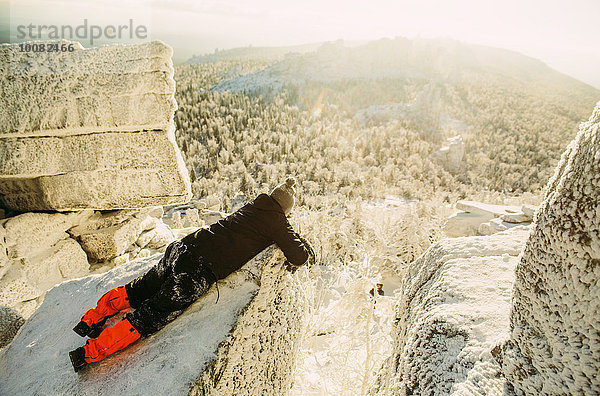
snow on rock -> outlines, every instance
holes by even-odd
[[[170,242],[174,240],[174,235],[171,229],[164,223],[160,223],[153,231],[155,231],[154,235],[146,247],[153,249],[160,249],[166,247]]]
[[[3,222],[6,234],[6,243],[10,258],[15,259],[34,256],[41,251],[63,239],[69,238],[67,231],[76,225],[84,222],[91,217],[94,211],[88,210],[78,212],[74,212],[65,214],[57,213],[25,213],[0,221]]]
[[[466,212],[490,216],[494,217],[498,217],[506,213],[519,211],[519,207],[514,206],[498,205],[488,204],[472,201],[461,200],[457,202],[456,207],[458,209]]]
[[[140,225],[142,232],[148,231],[153,229],[155,228],[161,223],[160,218],[153,217],[149,215],[144,219],[143,219]]]
[[[516,223],[508,222],[502,220],[502,218],[495,218],[479,225],[478,232],[479,235],[491,235],[497,232],[505,231],[506,230],[515,227],[521,224]]]
[[[538,207],[531,205],[527,204],[524,204],[521,209],[522,212],[527,216],[532,219],[534,218],[534,216],[538,209]]]
[[[57,213],[25,213],[17,216],[2,220],[4,237],[4,245],[6,253],[0,276],[0,304],[14,308],[26,318],[32,314],[46,290],[65,280],[85,275],[89,272],[89,266],[86,254],[78,243],[70,237],[67,230],[79,222],[84,222],[93,212],[88,210],[76,213],[63,214]]]
[[[148,216],[158,219],[160,219],[162,218],[164,214],[164,210],[163,206],[159,206],[161,205],[157,206],[154,206],[146,208],[146,209],[148,212]]]
[[[200,227],[203,225],[201,219],[200,221],[199,212],[197,208],[191,208],[186,210],[185,214],[184,223],[182,228],[187,227]],[[233,210],[234,211],[238,209],[240,208]]]
[[[92,262],[117,261],[126,261],[133,258],[140,249],[147,246],[156,250],[164,247],[173,240],[172,232],[161,220],[149,215],[155,208],[149,208],[138,210],[126,210],[106,212],[96,212],[85,222],[76,226],[69,230],[69,234],[78,240]],[[162,234],[171,236],[157,239],[152,246],[148,246],[157,234],[157,230],[161,230]]]
[[[172,232],[158,219],[149,215],[158,213],[155,207],[139,210],[126,210],[106,212],[93,211],[89,209],[77,212],[55,213],[25,213],[0,221],[0,244],[3,248],[0,252],[0,304],[12,307],[27,319],[39,305],[46,291],[63,281],[87,275],[92,271],[90,264],[94,264],[93,272],[101,268],[104,272],[116,265],[122,264],[138,256],[142,246],[137,246],[137,240],[143,235],[142,228],[148,228],[145,234],[154,232],[151,239],[155,242],[142,254],[146,256],[154,254],[164,248],[173,238]],[[163,234],[171,237],[155,238],[157,228],[165,229]]]
[[[132,217],[118,223],[107,227],[87,229],[85,225],[77,227],[71,230],[71,234],[78,240],[92,261],[105,261],[123,254],[128,247],[134,243],[142,232],[141,224],[142,220],[138,218]]]
[[[481,235],[488,235],[511,228],[517,225],[523,225],[531,222],[532,218],[524,214],[519,206],[496,205],[462,200],[457,202],[456,207],[459,211],[448,218],[444,226],[444,231],[447,236],[454,237]],[[494,220],[499,217],[501,220]]]
[[[2,382],[0,394],[50,394],[57,395],[88,394],[103,395],[126,394],[187,394],[190,387],[199,377],[219,386],[225,386],[228,370],[215,372],[214,368],[224,363],[244,362],[244,371],[235,378],[276,389],[280,382],[289,383],[288,365],[293,364],[295,332],[301,319],[298,305],[303,299],[293,276],[282,269],[283,258],[281,254],[267,250],[218,285],[218,293],[214,286],[178,318],[157,333],[134,344],[79,373],[74,373],[68,357],[69,351],[84,344],[84,340],[71,330],[86,310],[95,305],[98,298],[109,289],[123,284],[143,273],[159,261],[161,254],[129,262],[106,273],[65,282],[49,291],[42,305],[26,323],[11,344],[0,352],[0,375]],[[252,378],[266,373],[274,375],[270,378]],[[261,269],[264,264],[270,269],[261,276]],[[243,387],[242,383],[229,386]],[[265,356],[271,350],[272,356]]]
[[[464,161],[465,151],[465,145],[462,139],[462,136],[458,135],[447,139],[447,145],[442,147],[432,155],[445,169],[452,173],[456,173],[464,169],[465,165]]]
[[[385,362],[370,390],[371,395],[404,395],[417,394],[440,395],[452,393],[463,394],[501,394],[504,380],[499,374],[501,368],[491,355],[492,348],[507,337],[509,330],[509,315],[515,265],[528,236],[528,228],[518,227],[495,235],[444,239],[434,245],[419,258],[410,264],[401,288],[396,308],[393,353]]]
[[[5,207],[20,211],[59,210],[64,211],[90,208],[103,210],[141,207],[187,201],[192,196],[189,177],[174,137],[175,84],[173,79],[172,48],[159,41],[137,45],[114,45],[84,50],[78,42],[60,41],[39,41],[38,45],[73,45],[73,52],[19,52],[19,44],[1,44],[0,49],[0,88],[3,93],[0,97],[0,156],[0,200]]]
[[[547,187],[544,201],[540,207],[532,233],[516,271],[513,304],[510,319],[510,338],[499,357],[504,374],[515,394],[600,394],[600,151],[600,102],[589,121],[581,124],[577,137],[568,147]]]
[[[238,320],[232,333],[219,347],[217,358],[200,377],[190,391],[190,395],[260,395],[287,394],[291,386],[302,334],[308,314],[307,300],[300,288],[299,282],[282,266],[274,266],[266,265],[260,281],[261,286],[257,295]],[[282,255],[275,255],[274,261],[283,261]]]
[[[503,214],[500,218],[504,221],[510,223],[519,224],[517,223],[531,222],[533,218],[527,215],[523,212],[511,212]]]
[[[0,304],[11,306],[16,309],[26,318],[30,316],[37,307],[45,292],[55,285],[69,279],[87,275],[90,269],[85,253],[77,242],[70,238],[67,238],[58,242],[39,255],[14,261],[0,282]]]

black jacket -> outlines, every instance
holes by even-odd
[[[202,256],[207,260],[207,264],[219,279],[223,279],[240,268],[248,261],[267,247],[274,243],[278,245],[290,263],[297,266],[304,264],[313,254],[312,249],[291,227],[280,205],[270,196],[266,194],[261,194],[253,201],[247,204],[231,215],[213,224],[208,228],[203,228],[183,238],[182,242],[188,246],[190,250]]]

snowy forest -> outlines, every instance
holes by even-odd
[[[364,50],[344,48],[342,43],[325,45],[318,52],[325,60],[340,50],[361,58],[369,56],[373,63],[396,66],[397,72],[377,78],[377,71],[363,70],[363,74],[296,81],[292,77],[274,92],[268,84],[245,94],[243,86],[236,91],[220,90],[217,83],[266,67],[276,60],[250,59],[247,53],[239,61],[221,53],[226,60],[176,66],[176,97],[179,107],[176,114],[177,138],[192,176],[195,196],[204,196],[216,190],[228,201],[238,191],[251,195],[288,173],[296,173],[306,192],[304,199],[314,195],[339,194],[347,199],[380,197],[384,194],[394,194],[408,198],[426,199],[440,196],[447,200],[487,191],[510,195],[539,192],[549,178],[563,151],[595,103],[596,90],[558,73],[524,56],[513,54],[513,64],[494,65],[498,70],[470,64],[477,72],[459,73],[461,65],[452,61],[464,55],[458,51],[443,53],[444,43],[432,42],[414,50],[411,61],[418,66],[437,62],[447,77],[432,69],[412,78],[402,64],[394,64],[390,57],[410,50],[404,39],[371,42]],[[431,158],[447,138],[462,133],[466,151],[462,168],[451,174]],[[289,63],[300,64],[309,75],[324,60],[308,58],[304,65],[291,56]],[[351,57],[346,64],[333,66],[352,70]]]

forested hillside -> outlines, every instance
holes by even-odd
[[[194,194],[199,197],[217,192],[224,200],[226,210],[229,201],[238,191],[251,195],[267,188],[291,172],[299,178],[305,203],[312,204],[331,194],[347,197],[379,197],[387,193],[410,198],[442,197],[450,201],[486,190],[512,195],[527,192],[537,193],[549,178],[563,150],[600,97],[600,91],[554,71],[538,61],[510,51],[473,46],[452,41],[395,39],[376,41],[363,46],[347,48],[341,43],[325,44],[316,51],[302,55],[290,54],[280,61],[272,63],[257,51],[256,60],[249,56],[250,48],[237,59],[229,53],[225,60],[178,66],[176,72],[178,110],[176,114],[177,138],[192,176]],[[465,144],[464,169],[450,174],[432,155],[450,137],[461,133]]]

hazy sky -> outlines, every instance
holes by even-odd
[[[8,30],[14,41],[18,24],[71,24],[77,27],[87,18],[89,23],[103,26],[127,23],[129,19],[148,28],[149,38],[163,40],[175,48],[175,61],[183,61],[193,54],[211,52],[216,48],[228,48],[242,46],[289,45],[339,39],[352,40],[364,40],[398,36],[413,37],[448,37],[471,43],[482,44],[515,50],[540,59],[554,68],[600,88],[600,0],[368,0],[295,0],[112,0],[102,1],[80,0],[24,0],[12,1],[0,0],[0,11],[4,18],[0,22],[4,41]]]

